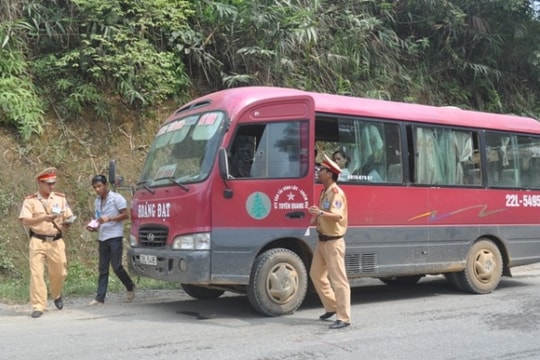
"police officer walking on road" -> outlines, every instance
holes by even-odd
[[[333,329],[339,329],[349,326],[351,321],[350,314],[350,289],[345,266],[345,245],[344,236],[347,229],[347,200],[343,190],[336,184],[341,168],[325,154],[324,159],[318,172],[318,177],[324,187],[321,193],[318,206],[311,206],[308,210],[312,216],[310,225],[316,225],[319,236],[319,240],[314,252],[310,272],[310,276],[326,312],[319,317],[323,321],[337,314],[336,319],[328,328]]]
[[[51,167],[46,169],[37,175],[38,192],[25,198],[20,212],[19,219],[23,225],[29,229],[30,242],[29,248],[30,284],[30,299],[33,310],[31,318],[40,318],[47,307],[47,287],[44,279],[45,265],[47,268],[51,296],[57,309],[61,310],[64,305],[62,294],[65,279],[67,275],[67,263],[63,238],[64,229],[70,225],[75,218],[68,204],[64,194],[53,191],[56,181],[56,169]]]

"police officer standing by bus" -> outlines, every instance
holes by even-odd
[[[75,218],[67,202],[64,194],[53,191],[56,180],[56,169],[51,167],[44,170],[36,176],[38,191],[34,194],[26,197],[23,202],[19,217],[19,221],[29,230],[30,299],[33,309],[32,318],[40,318],[47,307],[47,287],[44,278],[46,265],[51,296],[57,309],[61,310],[64,305],[62,294],[65,279],[67,275],[67,263],[63,238],[63,232],[72,222]]]
[[[325,154],[324,159],[318,172],[318,177],[324,187],[321,193],[318,206],[311,206],[308,210],[312,216],[310,225],[316,225],[319,238],[313,257],[310,272],[310,276],[326,312],[319,317],[322,321],[336,315],[336,321],[329,326],[330,329],[339,329],[349,326],[351,321],[350,314],[350,289],[345,266],[345,245],[344,236],[347,229],[347,200],[343,190],[336,184],[341,168]]]

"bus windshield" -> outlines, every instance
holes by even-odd
[[[209,174],[220,140],[226,118],[224,113],[217,111],[188,116],[169,122],[161,127],[148,153],[138,184],[143,184],[147,186],[160,186],[170,184],[171,179],[177,183],[191,183],[203,181]]]

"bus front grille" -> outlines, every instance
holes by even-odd
[[[160,247],[164,247],[166,244],[168,236],[168,228],[161,226],[144,226],[139,231],[139,243],[141,247],[150,247],[155,248]]]

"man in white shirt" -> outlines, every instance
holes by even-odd
[[[104,304],[106,294],[108,285],[109,271],[109,267],[112,266],[114,272],[126,288],[127,292],[126,302],[131,302],[134,297],[134,293],[135,285],[129,275],[124,268],[122,264],[123,252],[123,221],[128,218],[127,203],[126,199],[121,195],[108,189],[107,178],[103,175],[97,175],[92,178],[92,186],[98,196],[95,198],[95,219],[88,224],[87,229],[93,232],[98,231],[99,253],[99,272],[97,293],[95,299],[88,305],[100,305]]]

